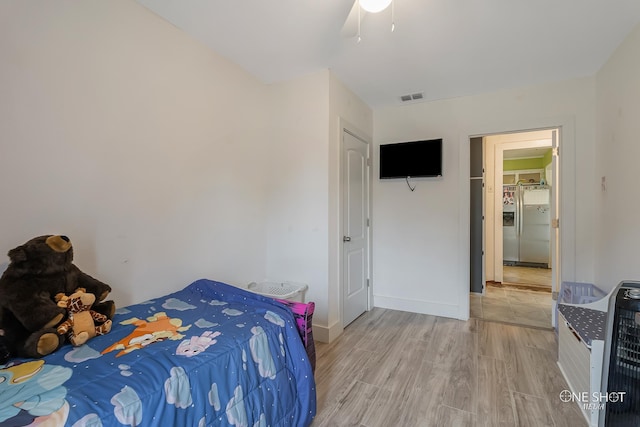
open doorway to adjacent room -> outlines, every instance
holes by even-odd
[[[478,178],[471,167],[472,275],[470,303],[472,317],[541,328],[552,328],[552,294],[557,290],[559,241],[557,232],[559,164],[557,160],[559,140],[559,129],[550,129],[482,136],[482,176]],[[474,143],[479,146],[479,138],[471,138],[472,152]],[[473,271],[473,265],[481,266],[481,273]],[[474,227],[474,209],[482,212],[475,212],[476,222]],[[482,218],[480,227],[477,218]]]

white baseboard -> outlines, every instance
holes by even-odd
[[[336,321],[330,326],[328,326],[313,324],[313,332],[314,340],[325,343],[330,343],[343,333],[343,329],[340,321]]]
[[[374,306],[377,307],[416,313],[459,319],[459,311],[460,309],[458,305],[436,303],[428,301],[414,300],[405,299],[378,295],[374,295]]]

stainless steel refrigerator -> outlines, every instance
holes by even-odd
[[[550,187],[543,185],[505,185],[503,189],[503,258],[506,265],[538,266],[548,268],[550,261]]]

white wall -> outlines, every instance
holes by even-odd
[[[584,78],[564,82],[498,92],[482,95],[381,109],[374,112],[374,138],[376,155],[380,143],[432,138],[444,138],[442,179],[416,179],[417,189],[412,193],[403,180],[374,180],[373,190],[374,196],[373,215],[375,223],[374,256],[374,305],[460,318],[468,317],[469,266],[469,136],[493,134],[508,131],[539,129],[560,126],[563,134],[562,168],[566,173],[564,184],[569,191],[564,191],[562,225],[562,256],[568,267],[561,271],[565,280],[593,280],[593,203],[592,172],[594,161],[595,78]],[[377,162],[374,162],[374,176],[378,175]]]
[[[305,283],[309,285],[305,300],[316,302],[318,307],[313,322],[322,325],[327,325],[328,241],[328,148],[329,132],[328,125],[329,103],[329,72],[326,70],[272,86],[271,98],[271,123],[274,128],[275,136],[269,148],[271,166],[265,178],[268,188],[266,272],[269,280],[286,280]]]
[[[288,82],[267,86],[136,3],[127,1],[93,2],[58,1],[45,3],[30,0],[0,3],[0,115],[0,188],[3,204],[0,238],[2,253],[39,234],[62,233],[70,236],[75,245],[77,266],[114,287],[112,297],[122,306],[180,288],[203,276],[242,286],[253,280],[291,280],[310,284],[307,299],[317,302],[314,323],[318,324],[320,339],[333,339],[330,327],[340,326],[339,267],[339,128],[345,119],[369,136],[372,132],[372,111],[326,70]]]
[[[269,140],[265,140],[267,88],[238,67],[213,53],[136,3],[127,1],[84,2],[72,1],[25,1],[0,2],[0,192],[2,196],[2,220],[0,224],[0,251],[4,252],[39,234],[62,233],[69,235],[75,245],[77,266],[113,286],[117,305],[124,305],[180,288],[201,276],[241,284],[265,275],[266,223],[266,156]]]
[[[640,192],[638,188],[638,162],[640,158],[640,24],[620,46],[597,75],[597,167],[594,178],[589,183],[597,197],[599,232],[596,257],[597,265],[596,284],[606,290],[610,290],[622,280],[631,280],[640,281],[640,264],[638,260],[640,237],[640,230],[638,212],[640,212]],[[606,191],[601,191],[601,177],[606,177]]]
[[[269,108],[271,112],[270,121],[275,133],[269,152],[270,169],[266,177],[268,185],[267,200],[267,275],[269,280],[290,280],[309,284],[306,300],[315,302],[314,333],[319,341],[330,341],[341,333],[340,264],[340,211],[339,164],[341,141],[340,125],[347,123],[354,130],[362,130],[363,135],[370,135],[372,130],[372,111],[326,69],[289,81],[272,85]]]

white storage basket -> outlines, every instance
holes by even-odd
[[[273,298],[282,299],[299,302],[304,302],[304,292],[309,288],[306,284],[290,282],[251,282],[247,287],[250,291]]]

